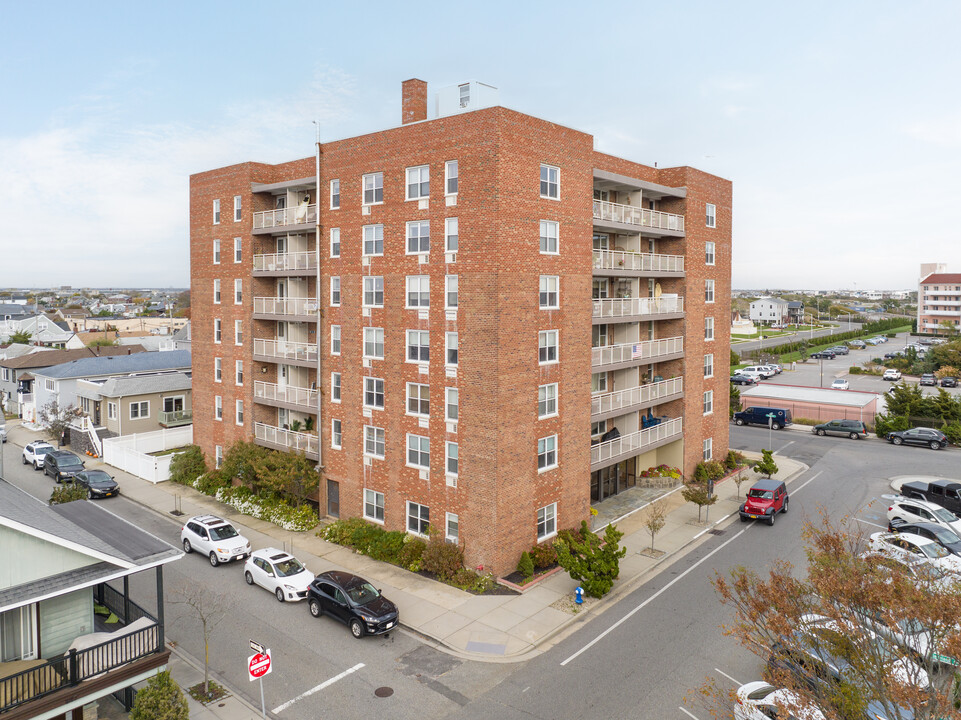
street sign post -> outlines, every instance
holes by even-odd
[[[266,713],[263,686],[263,677],[272,671],[271,653],[269,649],[263,647],[251,640],[250,643],[252,649],[255,649],[255,654],[248,658],[248,672],[250,681],[257,679],[260,681],[260,686],[262,705],[262,713],[264,720],[266,720]],[[254,646],[263,648],[263,652],[257,652]]]
[[[773,441],[772,437],[773,421],[776,416],[774,413],[769,413],[765,416],[768,418],[769,430],[769,449],[773,450]]]
[[[261,655],[266,654],[266,650],[265,646],[258,643],[253,640],[249,640],[250,649],[256,653]]]

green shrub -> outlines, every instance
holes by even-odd
[[[454,573],[449,582],[458,588],[466,590],[470,588],[477,582],[479,575],[474,571],[465,567],[461,567]]]
[[[193,485],[197,490],[204,494],[214,496],[217,491],[230,485],[230,481],[217,471],[213,471],[205,474],[196,479]]]
[[[422,558],[428,544],[422,539],[409,535],[405,535],[405,540],[404,545],[398,558],[397,564],[413,572],[420,572],[422,565]]]
[[[318,532],[318,536],[330,542],[346,546],[350,544],[349,539],[357,525],[364,524],[369,524],[360,518],[355,517],[334,521]]]
[[[207,470],[204,453],[197,445],[189,445],[183,451],[175,454],[170,463],[170,480],[183,485],[192,485],[197,478],[205,474]]]
[[[83,487],[72,483],[68,485],[58,485],[54,488],[49,501],[49,505],[63,504],[78,500],[82,500],[87,498],[87,490]]]
[[[600,538],[589,529],[586,522],[582,521],[580,530],[581,542],[566,541],[560,538],[555,541],[560,565],[567,571],[572,579],[580,582],[585,592],[592,597],[600,598],[612,589],[614,581],[619,577],[619,560],[626,555],[627,548],[619,548],[619,542],[623,535],[614,525],[607,525],[603,543]]]
[[[858,366],[852,366],[848,369],[849,374],[855,375],[862,374],[862,368]]]
[[[463,567],[464,558],[462,549],[455,543],[447,542],[442,533],[433,531],[421,558],[421,569],[430,572],[445,580],[451,579],[457,571]]]
[[[134,703],[130,715],[131,720],[189,720],[189,708],[186,698],[179,686],[170,676],[170,672],[165,670],[150,678],[147,682],[146,686],[137,691]]]
[[[961,445],[961,422],[955,422],[944,425],[941,429],[953,445]]]
[[[761,449],[762,459],[756,462],[752,467],[753,471],[766,475],[766,477],[770,478],[778,472],[778,467],[773,457],[773,451],[765,449]]]
[[[740,466],[744,465],[746,461],[745,456],[741,452],[731,449],[729,449],[724,461],[724,465],[727,470],[733,470]]]
[[[371,538],[365,553],[373,559],[386,562],[395,563],[403,550],[406,533],[399,531],[384,531]]]
[[[530,551],[530,556],[535,568],[541,569],[549,567],[557,563],[557,556],[556,549],[550,544],[534,545]]]
[[[529,553],[525,550],[521,556],[516,569],[520,574],[529,579],[534,575],[534,564]]]

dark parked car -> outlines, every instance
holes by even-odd
[[[886,439],[890,442],[896,445],[909,444],[913,445],[928,446],[932,449],[938,450],[947,447],[949,442],[946,436],[941,431],[930,428],[914,428],[904,431],[897,431],[889,432]]]
[[[899,351],[893,352],[885,353],[883,357],[887,360],[894,359],[903,356],[903,352]]]
[[[903,483],[900,489],[901,494],[911,499],[925,500],[945,508],[956,515],[961,514],[961,484],[947,479],[939,479],[930,482],[922,481],[910,481]]]
[[[102,498],[119,495],[119,485],[106,471],[93,469],[95,470],[85,470],[75,475],[73,479],[76,485],[87,488],[87,499]]]
[[[955,388],[958,386],[958,382],[957,378],[953,377],[945,377],[941,379],[940,384],[941,387],[950,387]]]
[[[763,479],[756,482],[752,488],[748,491],[745,502],[741,505],[739,512],[742,522],[751,519],[765,519],[769,525],[774,526],[776,515],[780,512],[787,513],[789,502],[787,490],[784,482],[772,479]]]
[[[750,376],[739,374],[735,374],[730,377],[730,382],[737,385],[748,385],[755,384],[756,380]]]
[[[833,359],[837,356],[835,353],[829,350],[825,350],[817,352],[811,353],[809,357],[812,359]]]
[[[365,635],[386,634],[398,624],[399,613],[395,604],[386,598],[366,580],[358,576],[343,571],[330,571],[319,574],[308,588],[308,608],[313,617],[318,618],[326,614],[348,625],[354,638],[361,638]]]
[[[867,429],[864,423],[859,420],[840,419],[821,424],[813,427],[812,432],[817,435],[821,436],[828,435],[836,435],[848,437],[852,439],[860,439],[867,436]]]
[[[920,376],[919,384],[922,385],[937,386],[937,379],[933,374],[927,373]]]
[[[84,463],[78,456],[71,452],[67,451],[56,451],[46,454],[44,460],[43,469],[45,474],[54,478],[57,483],[64,481],[71,481],[76,475],[84,470]]]
[[[889,521],[888,526],[889,531],[916,535],[933,540],[955,555],[961,555],[961,538],[954,532],[946,527],[935,523],[923,522],[906,523],[895,518]]]

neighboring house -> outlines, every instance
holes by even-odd
[[[803,303],[799,301],[788,301],[788,313],[789,323],[796,324],[800,324],[803,320],[805,313]]]
[[[27,422],[34,422],[36,418],[36,410],[39,406],[34,401],[34,372],[78,359],[145,352],[143,346],[128,346],[124,347],[85,348],[74,350],[52,350],[33,347],[34,352],[0,360],[0,396],[7,412],[16,413]]]
[[[92,420],[95,426],[102,426],[112,435],[126,435],[148,432],[192,423],[191,378],[189,374],[176,371],[92,380],[78,380],[77,385],[78,405]]]
[[[22,319],[36,313],[36,306],[27,306],[26,304],[14,303],[0,303],[0,325],[5,321]]]
[[[175,344],[175,348],[179,350],[191,350],[191,330],[189,320],[186,325],[185,325],[175,332],[172,338]]]
[[[163,566],[182,557],[181,551],[92,502],[80,501],[51,506],[0,480],[0,545],[4,550],[4,562],[0,564],[0,715],[6,720],[25,720],[29,718],[84,718],[86,706],[119,691],[127,710],[134,694],[129,689],[165,669],[170,655],[164,644]],[[134,601],[130,587],[151,588],[137,594],[142,605]],[[130,584],[127,578],[143,573],[150,574]],[[111,612],[119,621],[107,624]]]
[[[53,318],[43,314],[31,316],[26,316],[15,319],[11,319],[0,322],[0,343],[9,341],[9,337],[18,332],[25,332],[30,334],[30,344],[48,347],[65,348],[70,343],[74,335],[66,323],[59,323]]]
[[[785,324],[789,322],[789,302],[782,299],[770,297],[766,297],[753,301],[750,305],[749,317],[751,321],[768,324]]]
[[[956,334],[961,327],[961,274],[943,272],[945,265],[937,265],[934,272],[925,272],[929,267],[922,264],[922,276],[919,282],[917,314],[917,329],[919,333],[934,334]]]

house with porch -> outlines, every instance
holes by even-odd
[[[128,710],[132,706],[133,687],[165,669],[170,654],[164,645],[163,566],[182,557],[183,552],[88,500],[50,506],[0,479],[0,543],[6,559],[0,565],[0,714],[5,720],[97,718],[97,702],[113,694]],[[140,598],[131,589],[131,577],[141,575],[136,584],[141,588],[145,579],[155,586],[155,592]]]
[[[90,417],[95,426],[102,427],[107,431],[104,435],[117,436],[148,432],[192,423],[191,386],[191,375],[177,370],[150,374],[91,379],[81,379],[77,381],[77,394],[80,409]]]

